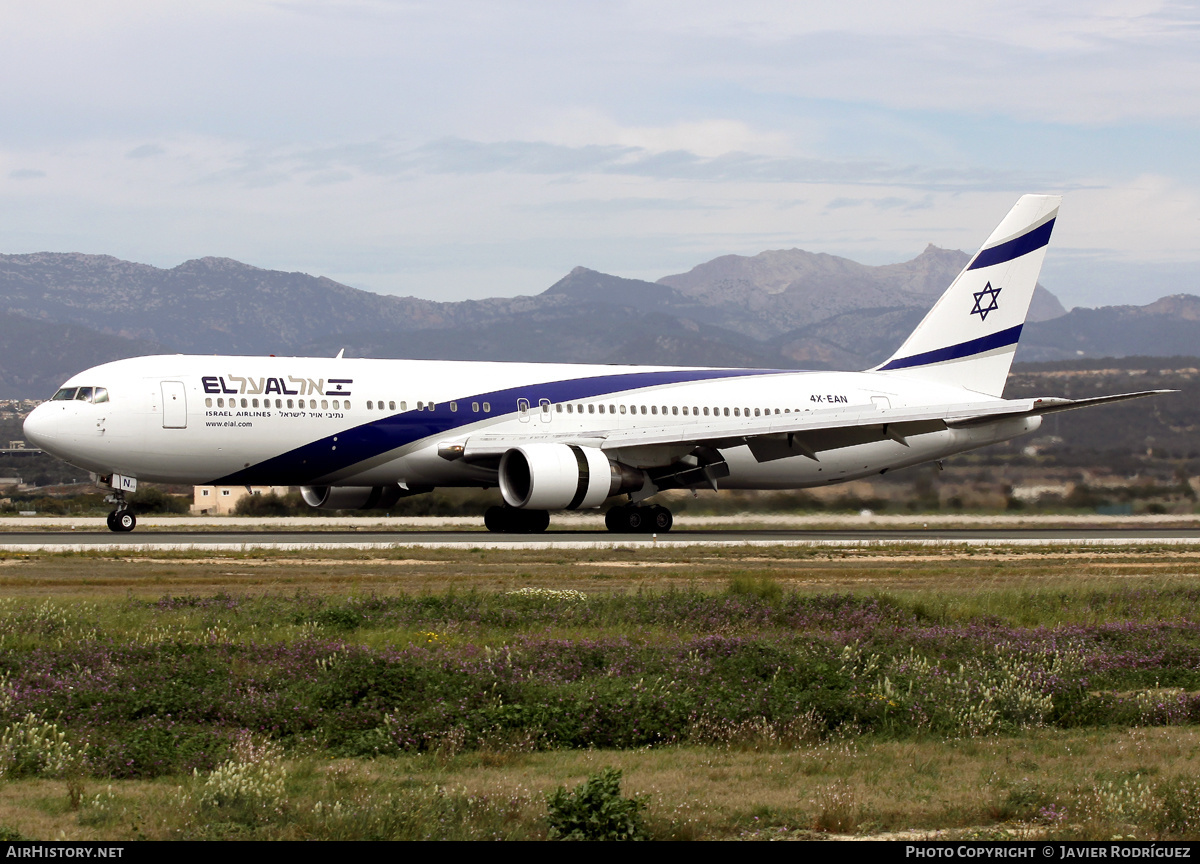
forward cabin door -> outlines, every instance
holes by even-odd
[[[187,412],[184,382],[172,381],[162,381],[161,387],[163,402],[162,424],[164,428],[177,428],[181,429],[187,427]]]

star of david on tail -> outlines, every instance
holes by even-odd
[[[975,302],[970,314],[979,314],[982,320],[986,321],[988,313],[999,308],[997,301],[998,296],[1002,288],[993,288],[989,281],[983,290],[973,293]],[[983,306],[983,297],[988,297],[991,305]]]

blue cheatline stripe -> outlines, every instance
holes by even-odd
[[[991,248],[981,250],[966,269],[973,270],[1008,262],[1043,247],[1048,244],[1055,221],[1052,217],[1048,222],[1025,234]]]
[[[1003,331],[943,348],[891,361],[880,368],[880,371],[908,368],[968,357],[998,348],[1017,344],[1023,325],[1017,325]]]
[[[531,413],[539,411],[539,400],[561,403],[616,394],[635,389],[679,383],[792,372],[796,370],[731,369],[701,370],[679,370],[627,373],[531,384],[473,395],[464,396],[438,403],[434,410],[410,411],[389,416],[327,436],[280,455],[213,481],[213,485],[281,484],[302,485],[414,442],[484,420],[506,420],[516,411],[518,398],[528,399]],[[469,411],[471,402],[489,402],[493,406],[490,415]],[[460,409],[456,412],[450,411],[449,401],[455,401]]]

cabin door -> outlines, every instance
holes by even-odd
[[[187,428],[187,413],[185,389],[183,382],[173,381],[162,381],[161,387],[163,402],[162,422],[163,428]]]

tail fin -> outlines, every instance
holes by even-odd
[[[1062,197],[1025,194],[1012,209],[905,342],[890,359],[874,370],[949,384],[997,397],[1002,393],[1031,300]]]

